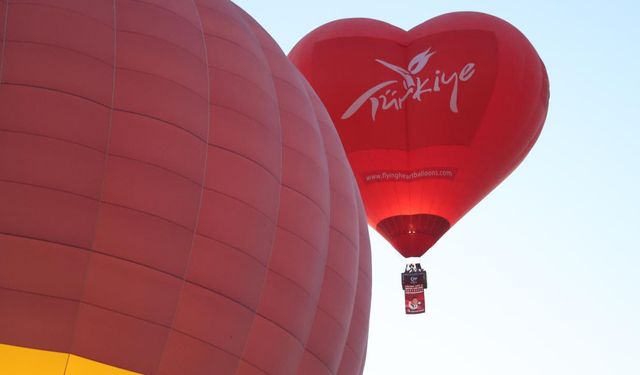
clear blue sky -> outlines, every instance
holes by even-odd
[[[372,314],[366,375],[397,374],[413,369],[415,374],[514,375],[569,375],[640,375],[640,246],[637,241],[640,230],[640,58],[639,3],[632,1],[562,1],[558,0],[434,1],[273,1],[241,0],[237,2],[266,28],[286,52],[310,30],[332,20],[350,17],[376,18],[407,29],[437,15],[458,10],[482,11],[501,17],[519,28],[532,42],[547,66],[551,88],[550,113],[539,141],[519,168],[441,239],[422,260],[430,273],[426,315],[405,316],[398,274],[405,262],[384,240],[371,230],[374,274]]]

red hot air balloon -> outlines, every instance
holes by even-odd
[[[346,19],[324,25],[304,37],[291,52],[289,56],[310,82],[326,106],[338,130],[363,196],[369,224],[379,232],[405,257],[420,257],[457,221],[515,169],[527,154],[540,134],[546,116],[549,94],[545,67],[529,41],[515,28],[503,20],[482,13],[462,12],[438,16],[408,31],[372,19]]]
[[[370,254],[365,216],[355,182],[335,129],[321,102],[268,34],[243,11],[227,0],[178,1],[100,0],[0,0],[0,253],[0,373],[121,374],[360,374],[365,358],[370,300]]]

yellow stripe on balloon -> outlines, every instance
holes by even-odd
[[[118,368],[71,354],[0,344],[0,374],[7,375],[121,375],[134,375],[139,373]]]
[[[73,355],[70,355],[69,361],[65,375],[84,375],[88,374],[95,375],[134,375],[139,373],[122,369],[112,366],[104,364],[81,357]]]
[[[19,347],[15,346],[0,344],[0,374],[23,375],[53,374],[60,375],[64,375],[69,354],[40,350]]]

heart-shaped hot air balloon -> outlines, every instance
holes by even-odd
[[[361,374],[365,357],[371,286],[369,248],[366,221],[356,185],[338,137],[320,100],[273,40],[250,16],[228,0],[137,1],[132,0],[0,1],[0,323],[0,374],[327,374]]]
[[[324,25],[304,37],[290,53],[290,57],[307,78],[327,107],[338,130],[364,199],[369,224],[379,232],[405,257],[420,257],[454,224],[518,166],[536,141],[545,120],[549,97],[548,80],[544,65],[529,41],[514,27],[501,19],[481,13],[462,12],[438,16],[408,31],[372,19],[346,19]]]

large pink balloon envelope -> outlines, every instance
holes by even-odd
[[[249,16],[229,1],[50,0],[0,1],[0,223],[0,373],[48,372],[58,374],[128,373],[163,374],[361,374],[366,350],[371,286],[371,264],[366,222],[358,190],[338,137],[323,105],[269,35]]]

